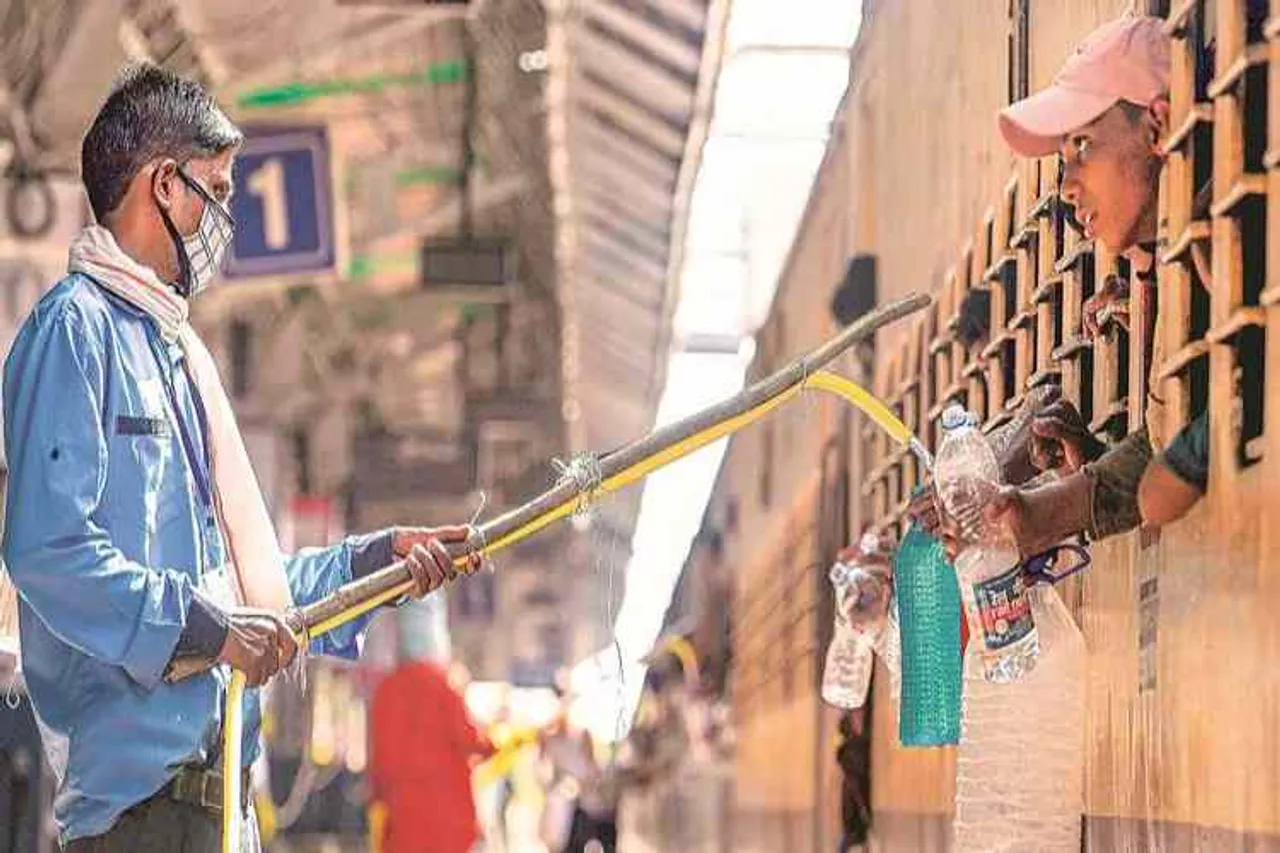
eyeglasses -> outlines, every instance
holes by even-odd
[[[201,183],[188,173],[181,165],[175,169],[183,182],[201,197],[207,204],[212,205],[216,215],[223,219],[226,225],[233,226],[234,220],[230,211],[209,192]]]

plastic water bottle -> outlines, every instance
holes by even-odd
[[[962,612],[956,574],[939,541],[913,523],[895,554],[893,575],[898,617],[901,623],[902,688],[899,721],[899,739],[903,746],[935,746],[956,744],[960,737],[961,717],[962,653],[960,631]]]
[[[888,601],[888,609],[883,628],[875,642],[873,648],[889,675],[890,683],[890,694],[894,701],[899,701],[902,693],[903,674],[902,657],[903,637],[898,615],[898,604],[896,595]]]
[[[961,548],[955,563],[972,636],[980,645],[986,679],[1000,684],[1018,680],[1035,667],[1038,650],[1037,630],[1026,593],[1017,546],[1007,525],[986,523],[982,512],[1001,487],[1000,465],[991,447],[971,416],[956,405],[944,411],[942,423],[945,433],[936,458],[934,475],[937,491],[947,513],[960,524]]]
[[[871,570],[855,560],[839,561],[832,567],[829,575],[835,594],[835,631],[827,653],[823,674],[822,699],[829,704],[846,709],[859,708],[865,703],[874,664],[874,651],[887,625],[891,586],[885,572]],[[860,548],[865,555],[874,549],[876,541],[864,538]]]
[[[985,679],[982,653],[971,640],[965,659],[963,734],[957,752],[956,801],[952,853],[1077,853],[1081,848],[1081,818],[1084,808],[1085,678],[1085,649],[1082,635],[1052,586],[1039,584],[1026,592],[1039,631],[1040,659],[1035,669],[1016,684],[995,684]]]

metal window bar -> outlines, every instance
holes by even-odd
[[[983,342],[966,344],[961,350],[958,364],[961,379],[966,383],[965,405],[982,423],[987,418],[990,397],[987,374],[980,355]],[[989,254],[989,246],[985,240],[985,225],[979,232],[972,248],[966,252],[968,274],[961,297],[965,298],[974,290],[990,291],[983,281],[983,275]]]
[[[1087,424],[1091,421],[1093,410],[1093,343],[1086,335],[1083,328],[1083,303],[1093,292],[1093,241],[1086,239],[1068,223],[1064,212],[1059,219],[1061,255],[1054,260],[1054,272],[1061,276],[1063,341],[1051,354],[1063,372],[1064,388]]]
[[[1064,330],[1063,315],[1062,275],[1054,269],[1062,240],[1063,218],[1057,195],[1059,164],[1057,157],[1041,159],[1037,173],[1039,180],[1037,198],[1026,215],[1025,227],[1034,227],[1037,233],[1036,264],[1036,285],[1032,291],[1031,300],[1036,316],[1035,369],[1028,381],[1031,387],[1055,383],[1064,386],[1064,392],[1071,393],[1065,386],[1062,368],[1052,355],[1062,343]],[[1075,390],[1078,394],[1078,381]]]
[[[923,324],[917,320],[911,324],[900,359],[902,367],[901,377],[894,395],[894,404],[905,425],[917,436],[921,436],[922,367],[923,343]],[[914,487],[919,484],[923,473],[914,454],[900,454],[899,475],[901,486],[900,502],[907,501]]]
[[[1260,459],[1264,386],[1265,312],[1259,303],[1266,276],[1267,177],[1264,168],[1267,134],[1268,45],[1261,40],[1264,26],[1251,26],[1246,0],[1216,0],[1215,75],[1207,90],[1214,109],[1213,164],[1214,199],[1211,210],[1213,284],[1210,297],[1209,357],[1212,461],[1216,477],[1229,477]]]
[[[1022,404],[1037,367],[1038,316],[1034,296],[1038,281],[1038,229],[1033,221],[1027,221],[1027,213],[1032,207],[1039,193],[1039,161],[1027,159],[1019,165],[1012,214],[1010,246],[1016,255],[1015,277],[1016,310],[1007,327],[1014,337],[1014,368],[1016,394],[1006,404],[1006,409],[1012,411]]]
[[[984,429],[993,429],[1010,419],[1005,403],[1017,393],[1014,384],[1012,346],[1014,339],[1008,327],[1016,308],[1015,278],[1016,272],[1016,255],[1008,248],[1013,218],[1011,198],[1016,192],[1016,184],[1006,187],[1001,203],[993,213],[989,213],[984,225],[984,242],[989,253],[982,281],[991,292],[991,307],[988,342],[981,352],[981,358],[985,366],[989,391]]]
[[[1207,183],[1212,163],[1213,107],[1207,100],[1208,85],[1201,83],[1210,77],[1204,2],[1199,0],[1176,7],[1166,27],[1171,36],[1171,131],[1163,146],[1167,161],[1161,177],[1161,222],[1159,283],[1160,319],[1158,332],[1163,356],[1153,381],[1157,395],[1165,401],[1161,423],[1153,423],[1157,435],[1173,435],[1190,421],[1197,403],[1196,375],[1203,375],[1208,351],[1197,309],[1204,297],[1199,293],[1194,265],[1196,254],[1206,252],[1212,231],[1206,210],[1197,209],[1196,196]]]
[[[899,507],[905,495],[903,462],[906,452],[881,431],[884,450],[883,457],[883,468],[886,485],[884,514],[891,525],[896,520]],[[905,349],[899,349],[890,361],[890,370],[886,376],[885,391],[883,397],[895,415],[901,419],[905,416],[903,397],[904,378],[908,369]]]
[[[873,449],[863,494],[868,503],[866,517],[874,520],[878,527],[883,524],[897,498],[890,495],[889,470],[893,462],[890,456],[892,451],[889,438],[882,430],[875,429],[873,424],[867,423],[863,432],[864,442],[871,445]],[[895,385],[897,352],[890,352],[887,357],[877,360],[874,386],[876,395],[883,400],[887,399]]]
[[[1268,320],[1275,329],[1280,322],[1280,0],[1272,0],[1269,17],[1263,27],[1263,36],[1267,39],[1269,58],[1268,144],[1264,162],[1267,172],[1267,222],[1266,257],[1267,263],[1266,284],[1260,300]],[[1280,338],[1273,334],[1267,338],[1265,365],[1269,376],[1280,376]],[[1265,405],[1263,425],[1280,423],[1280,394],[1269,394]],[[1272,442],[1280,438],[1280,430],[1270,430]]]
[[[1103,325],[1094,342],[1093,357],[1092,417],[1090,423],[1091,430],[1096,433],[1108,433],[1113,440],[1123,437],[1128,427],[1128,362],[1129,346],[1128,333],[1115,323]],[[1110,276],[1129,278],[1128,264],[1115,257],[1100,244],[1094,246],[1094,262],[1089,266],[1094,270],[1095,291],[1103,286]]]
[[[948,271],[939,292],[938,297],[927,316],[924,344],[926,349],[924,356],[927,373],[920,409],[921,413],[921,439],[927,448],[936,446],[937,437],[937,419],[940,412],[939,406],[945,403],[945,393],[951,377],[951,354],[953,334],[950,330],[950,320],[954,312],[952,305],[954,272]]]

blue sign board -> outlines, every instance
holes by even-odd
[[[250,130],[234,165],[235,192],[231,206],[236,225],[234,240],[224,274],[228,279],[327,271],[335,266],[333,209],[328,137],[323,127],[305,128],[266,128]]]

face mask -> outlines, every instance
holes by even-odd
[[[230,213],[219,203],[193,178],[180,167],[177,173],[185,183],[204,200],[205,204],[196,230],[192,235],[184,237],[179,234],[168,214],[162,209],[161,214],[177,249],[180,268],[179,285],[185,297],[190,298],[206,288],[221,267],[227,250],[233,240],[234,222]]]

